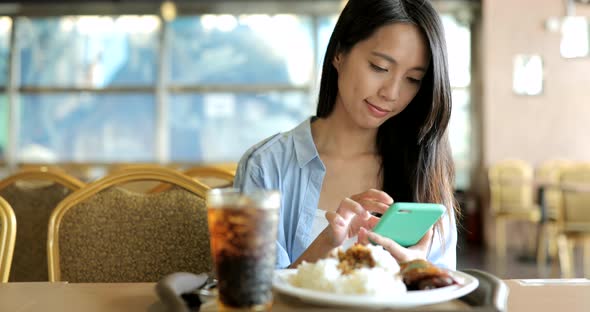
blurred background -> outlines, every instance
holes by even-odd
[[[214,164],[235,164],[248,147],[277,132],[289,130],[315,112],[319,78],[325,49],[343,0],[280,0],[250,1],[198,0],[190,1],[116,0],[110,1],[0,1],[0,178],[28,166],[49,165],[61,167],[84,181],[95,180],[119,165],[154,163],[178,167]],[[434,0],[444,25],[448,49],[453,106],[449,132],[457,174],[455,186],[463,214],[458,265],[482,267],[508,277],[539,276],[537,255],[541,230],[548,218],[541,186],[536,174],[518,181],[518,187],[530,189],[528,201],[542,212],[540,218],[520,218],[506,225],[508,257],[498,257],[496,221],[502,208],[495,207],[490,171],[496,164],[516,159],[535,172],[545,162],[560,159],[576,163],[590,162],[590,91],[590,40],[589,29],[590,3],[582,0]],[[529,236],[538,239],[535,245],[528,244]]]

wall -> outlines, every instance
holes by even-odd
[[[565,12],[564,0],[483,0],[482,6],[484,39],[483,46],[483,162],[485,166],[502,159],[512,157],[520,158],[536,164],[549,158],[567,158],[579,160],[590,160],[590,58],[578,59],[562,59],[559,52],[560,34],[547,31],[544,26],[545,20],[551,16],[563,16]],[[535,53],[543,56],[545,73],[544,92],[541,96],[519,96],[512,93],[512,76],[513,56],[520,53]],[[577,5],[576,14],[590,16],[590,5]]]
[[[475,85],[482,94],[480,106],[475,108],[481,123],[481,167],[476,176],[476,186],[482,196],[481,201],[484,207],[484,240],[493,245],[493,224],[490,217],[488,203],[488,188],[484,171],[491,163],[508,158],[520,158],[535,165],[547,159],[561,158],[590,161],[590,57],[581,59],[563,59],[560,55],[560,34],[547,31],[544,24],[550,16],[562,16],[566,15],[565,0],[482,0],[482,22],[478,48],[480,61],[476,66],[481,69],[481,81]],[[519,96],[512,93],[513,56],[521,54],[541,54],[544,62],[544,93],[539,96]],[[521,238],[523,232],[534,234],[532,226],[527,230],[513,223],[509,228],[509,237]],[[590,5],[577,5],[576,15],[590,16]],[[513,246],[523,246],[523,240],[513,239],[508,242]]]

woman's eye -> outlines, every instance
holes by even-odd
[[[408,80],[412,83],[416,84],[420,84],[421,83],[421,79],[419,79],[408,77]]]
[[[387,69],[380,67],[372,63],[369,63],[372,69],[377,72],[387,72]]]

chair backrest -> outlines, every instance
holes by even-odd
[[[233,185],[233,181],[235,177],[235,172],[228,169],[212,166],[197,166],[199,167],[194,167],[184,170],[183,174],[192,178],[206,185],[211,188],[224,187],[229,187]],[[159,192],[164,191],[172,186],[169,184],[160,184],[151,190],[150,193],[155,193]]]
[[[48,242],[49,281],[92,282],[154,282],[171,273],[181,271],[196,273],[210,272],[212,267],[205,198],[208,187],[172,169],[150,167],[152,168],[132,168],[111,174],[74,193],[60,203],[51,216],[49,225]],[[149,180],[172,184],[176,186],[162,193],[152,194],[135,193],[118,186],[126,183]]]
[[[173,170],[178,170],[178,168],[174,167],[157,164],[133,163],[129,164],[116,164],[109,166],[109,170],[107,174],[113,174],[131,169],[138,169],[149,170],[153,169],[157,170],[160,168],[167,168]],[[145,193],[151,193],[151,190],[158,187],[163,184],[158,181],[153,181],[141,180],[143,181],[138,181],[126,183],[124,185],[120,185],[120,187],[134,192]],[[169,184],[165,184],[169,186],[168,189],[171,185]]]
[[[572,231],[580,230],[581,231],[590,231],[590,163],[577,164],[563,171],[561,175],[561,189],[563,193],[563,201],[562,216],[561,220],[565,230]]]
[[[8,282],[10,273],[10,271],[15,243],[16,229],[16,219],[13,211],[10,205],[0,196],[0,283]]]
[[[494,164],[489,169],[488,173],[491,195],[491,204],[493,212],[508,212],[518,210],[526,210],[535,209],[533,198],[533,169],[531,165],[524,161],[520,160],[506,160]]]
[[[50,215],[59,202],[72,192],[82,187],[84,183],[58,169],[43,167],[25,169],[0,181],[0,195],[9,202],[13,209],[19,224],[13,258],[13,264],[11,268],[10,282],[48,281],[47,262],[47,252],[46,248],[48,224]]]
[[[535,178],[540,183],[544,184],[545,190],[543,195],[547,214],[550,219],[559,219],[559,215],[562,209],[562,193],[560,187],[561,175],[563,171],[573,166],[573,162],[569,160],[553,159],[554,160],[543,161],[537,168],[535,174]]]

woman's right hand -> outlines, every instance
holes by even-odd
[[[370,189],[342,200],[339,205],[336,211],[330,211],[325,214],[329,224],[296,261],[290,264],[289,268],[295,268],[304,261],[313,262],[323,258],[336,248],[341,246],[345,240],[358,235],[361,228],[372,229],[380,219],[370,214],[374,212],[383,214],[393,202],[392,198],[384,192],[374,189]]]
[[[370,213],[378,213],[383,214],[389,207],[393,203],[393,199],[386,193],[382,191],[374,189],[370,189],[366,191],[352,196],[341,201],[336,211],[331,211],[326,213],[326,217],[329,223],[331,230],[324,231],[331,235],[332,248],[338,247],[346,240],[357,235],[361,228],[372,229],[380,219]]]

